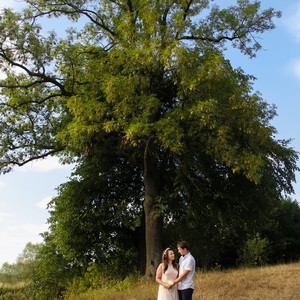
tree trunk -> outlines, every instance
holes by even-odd
[[[138,252],[138,269],[140,274],[143,275],[146,273],[146,257],[145,230],[145,215],[143,211],[142,221],[141,219],[141,225],[138,230],[137,244]]]
[[[145,193],[144,200],[145,222],[145,229],[146,251],[146,278],[151,279],[155,279],[156,269],[161,261],[162,243],[162,218],[161,213],[158,209],[156,204],[157,200],[160,195],[161,187],[160,173],[157,169],[156,161],[153,156],[149,155],[149,150],[147,145],[145,152],[144,159],[144,179]]]

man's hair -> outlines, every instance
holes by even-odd
[[[189,250],[189,244],[185,241],[179,241],[177,245],[179,247],[183,249],[185,249]]]

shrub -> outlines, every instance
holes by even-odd
[[[261,238],[260,234],[256,233],[253,238],[249,239],[245,242],[243,247],[238,251],[238,260],[242,265],[249,266],[259,266],[264,265],[266,264],[268,260],[269,244],[268,240],[265,238]]]

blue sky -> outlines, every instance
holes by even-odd
[[[277,115],[271,124],[278,130],[278,139],[292,139],[291,145],[295,150],[300,152],[300,43],[300,0],[273,0],[271,1],[262,1],[263,5],[271,6],[283,12],[282,18],[276,21],[277,27],[273,31],[267,32],[260,36],[263,48],[254,59],[250,59],[237,52],[230,51],[228,56],[234,67],[242,67],[245,73],[253,75],[257,78],[253,89],[260,91],[264,99],[269,103],[277,106]],[[13,263],[24,248],[27,242],[37,243],[42,241],[39,234],[47,229],[47,223],[48,213],[46,209],[46,204],[56,193],[56,188],[62,183],[67,181],[71,171],[71,166],[61,166],[56,158],[52,158],[15,169],[12,173],[0,176],[0,267],[5,262]],[[7,6],[19,8],[22,1],[14,0],[0,0],[0,7]],[[298,182],[294,185],[296,194],[291,196],[300,202],[300,174],[296,173]],[[49,28],[54,25],[49,23]],[[215,0],[215,4],[221,1]]]

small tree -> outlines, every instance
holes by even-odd
[[[269,243],[267,239],[265,238],[261,238],[260,234],[256,233],[254,236],[246,241],[242,249],[240,249],[239,254],[239,262],[244,265],[247,266],[260,266],[264,265],[268,262],[269,248]]]

